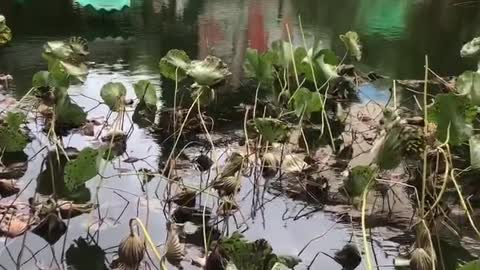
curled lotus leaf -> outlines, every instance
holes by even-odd
[[[138,99],[145,104],[150,107],[154,107],[156,106],[161,94],[160,90],[155,87],[150,81],[146,80],[141,80],[134,84],[134,91]]]
[[[468,57],[477,57],[480,52],[480,37],[475,37],[470,41],[462,46],[460,53],[461,57],[467,58]]]
[[[12,39],[12,35],[11,30],[6,24],[6,20],[4,16],[2,15],[0,15],[0,46],[5,44],[7,43]]]
[[[113,111],[119,111],[124,105],[124,101],[127,91],[124,85],[120,83],[111,82],[106,84],[102,87],[100,94],[106,105]]]
[[[174,49],[172,49],[161,59],[159,65],[161,75],[169,79],[181,81],[186,78],[186,72],[189,67],[191,61],[189,57],[185,51]]]
[[[362,57],[362,48],[359,37],[357,33],[352,31],[348,31],[348,32],[342,35],[340,35],[340,39],[344,42],[345,46],[353,58],[354,56],[357,61],[360,61]]]
[[[88,68],[85,64],[81,63],[77,65],[74,65],[67,62],[61,61],[60,62],[64,70],[68,75],[73,77],[77,79],[82,82],[84,82],[85,81],[88,74]]]
[[[18,112],[8,112],[3,120],[8,126],[14,129],[19,129],[22,124],[26,121],[26,116],[24,113]]]
[[[455,83],[455,86],[458,92],[463,95],[469,97],[473,105],[480,106],[480,74],[476,72],[470,71],[466,71],[458,77]]]
[[[331,79],[335,79],[339,77],[341,77],[340,76],[337,71],[337,66],[330,64],[326,61],[326,57],[325,54],[322,54],[319,59],[318,62],[320,70],[322,71],[324,75],[327,80]]]
[[[212,56],[207,56],[204,60],[200,61],[196,60],[191,62],[190,66],[187,70],[187,75],[193,78],[195,82],[199,85],[204,86],[213,86],[225,80],[231,74],[226,64],[219,58]]]
[[[86,122],[87,113],[79,105],[74,103],[68,96],[65,96],[60,103],[58,101],[55,107],[55,112],[56,120],[58,123],[67,127],[79,127]]]

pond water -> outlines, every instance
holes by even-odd
[[[88,39],[90,52],[90,73],[85,84],[71,89],[76,101],[85,108],[94,108],[97,103],[79,94],[99,99],[100,86],[111,81],[120,81],[129,86],[129,95],[133,97],[132,84],[140,79],[147,79],[164,88],[163,98],[167,106],[173,102],[171,83],[162,82],[158,70],[158,61],[172,48],[185,50],[192,58],[203,58],[210,54],[220,57],[229,64],[233,73],[231,91],[223,93],[228,101],[215,106],[229,106],[232,111],[242,98],[243,62],[246,48],[252,47],[261,51],[267,49],[272,41],[287,38],[286,24],[288,25],[294,44],[301,44],[300,20],[308,42],[319,37],[325,46],[341,50],[343,45],[337,37],[349,30],[358,31],[364,47],[364,58],[357,68],[379,73],[397,79],[422,79],[425,54],[429,56],[431,69],[442,75],[455,75],[476,64],[460,59],[459,49],[463,43],[480,34],[478,5],[465,5],[455,1],[407,0],[242,0],[235,1],[217,0],[137,0],[126,1],[60,0],[0,0],[0,14],[4,14],[14,35],[13,41],[6,47],[0,49],[0,73],[12,74],[16,82],[11,94],[20,97],[30,89],[32,74],[47,67],[41,57],[42,47],[46,41],[63,39],[73,36],[82,36]],[[24,251],[20,264],[18,259],[23,237],[7,241],[0,249],[0,266],[8,270],[19,266],[23,269],[57,269],[56,261],[63,259],[63,253],[75,239],[86,236],[87,225],[102,220],[102,224],[94,238],[110,257],[128,230],[128,218],[138,216],[144,219],[149,215],[149,226],[155,243],[162,243],[166,235],[162,201],[155,198],[156,179],[146,186],[148,197],[144,195],[137,176],[115,177],[120,167],[129,172],[143,168],[157,168],[163,152],[158,138],[142,128],[136,128],[127,145],[127,155],[144,158],[133,166],[122,162],[107,167],[103,175],[110,176],[103,180],[99,191],[101,219],[97,214],[81,216],[71,220],[68,234],[50,249],[45,247],[45,241],[34,234],[27,234],[28,251]],[[334,227],[331,232],[310,246],[301,256],[306,266],[319,250],[331,254],[349,241],[353,229],[347,224],[335,224],[335,216],[319,211],[298,219],[294,218],[299,212],[315,210],[289,199],[267,195],[268,207],[254,218],[244,212],[248,227],[244,234],[250,239],[266,238],[278,254],[297,254],[308,241]],[[21,186],[26,187],[25,198],[38,191],[36,176],[42,169],[44,153],[30,161],[27,173],[21,180]],[[393,257],[396,253],[396,244],[384,241],[379,237],[374,244],[381,269],[391,269]],[[310,269],[341,269],[331,258],[320,255]],[[96,142],[74,134],[69,140],[71,147],[81,148]],[[45,138],[40,136],[26,149],[27,155],[39,152]],[[389,98],[382,89],[371,87],[363,89],[383,102]],[[198,182],[200,172],[188,169],[183,175],[187,182]],[[100,107],[90,112],[89,118],[105,117],[109,109]],[[88,182],[89,193],[93,198],[100,180],[96,179]],[[250,190],[244,188],[241,197],[250,198]],[[200,149],[194,149],[186,154],[194,157]],[[213,136],[218,139],[226,134],[218,133]],[[250,206],[247,198],[241,205]],[[85,253],[79,256],[86,258],[92,254]],[[185,263],[186,268],[197,269]],[[35,259],[28,260],[36,252]]]

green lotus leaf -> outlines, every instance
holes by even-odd
[[[43,57],[49,62],[54,59],[63,60],[71,58],[74,53],[74,52],[67,42],[61,41],[49,41],[51,42],[47,42],[44,46],[44,50]]]
[[[204,60],[200,61],[196,60],[191,62],[190,66],[187,70],[187,75],[193,78],[195,82],[199,85],[204,86],[213,86],[225,80],[231,74],[226,64],[219,58],[212,56],[207,56]]]
[[[465,95],[469,97],[473,105],[480,106],[480,74],[476,72],[466,71],[457,78],[455,85],[457,90],[460,94]]]
[[[457,268],[457,270],[480,270],[480,260],[476,259],[477,260],[471,261],[469,262],[464,265]]]
[[[47,71],[40,71],[36,73],[35,73],[32,78],[32,86],[36,88],[44,87],[48,87],[49,85],[49,79],[50,73]]]
[[[102,88],[100,94],[106,105],[113,111],[119,111],[124,105],[124,101],[127,91],[125,87],[122,83],[117,83],[112,82],[105,84]]]
[[[23,150],[29,141],[28,137],[19,129],[17,128],[6,126],[0,126],[0,151],[11,152],[19,152]]]
[[[260,135],[267,141],[272,143],[275,142],[281,142],[285,141],[288,137],[289,129],[286,123],[280,120],[271,118],[256,118],[254,121],[257,130]]]
[[[97,175],[97,161],[99,157],[99,151],[88,147],[80,151],[77,158],[69,161],[67,163],[64,170],[64,178],[67,189],[72,190],[80,186]]]
[[[281,40],[277,40],[272,43],[272,51],[275,55],[274,60],[274,64],[282,67],[285,69],[289,68],[292,63],[293,59],[292,58],[292,49],[293,49],[291,44],[285,41]]]
[[[12,35],[11,30],[6,24],[6,20],[4,16],[2,15],[0,15],[0,46],[5,44],[7,43],[12,39]]]
[[[150,107],[156,107],[157,103],[157,101],[159,101],[161,94],[160,90],[155,87],[152,83],[147,80],[141,80],[134,84],[134,90],[137,97],[140,101]]]
[[[429,121],[437,123],[437,137],[441,142],[445,141],[449,131],[449,143],[452,145],[458,145],[466,141],[471,137],[473,129],[472,123],[478,112],[476,107],[472,105],[468,97],[451,93],[447,94],[440,94],[435,97],[435,102],[428,111]]]
[[[189,67],[191,61],[189,57],[185,51],[174,49],[172,49],[161,59],[159,65],[160,69],[160,73],[165,77],[172,80],[176,80],[180,81],[186,78],[186,71]]]
[[[385,135],[382,139],[378,141],[374,148],[373,152],[375,153],[374,161],[380,169],[388,170],[396,168],[401,163],[402,159],[403,147],[404,145],[402,141],[401,134],[401,127],[396,126],[391,129]]]
[[[467,58],[468,57],[477,57],[480,52],[480,37],[475,37],[470,41],[462,46],[460,53],[461,57]]]
[[[313,92],[306,88],[301,88],[297,90],[293,96],[294,106],[295,111],[298,117],[304,115],[308,120],[312,112],[318,112],[322,110],[322,95],[317,92]]]
[[[357,166],[352,168],[350,172],[348,177],[343,181],[343,186],[349,197],[353,198],[362,195],[365,189],[372,187],[377,173],[377,169],[371,166]]]
[[[56,104],[55,108],[55,112],[56,120],[59,124],[70,127],[78,127],[82,125],[86,122],[87,113],[78,105],[72,102],[69,96],[65,96]]]
[[[476,136],[472,136],[469,141],[470,153],[470,159],[471,167],[474,169],[480,169],[480,135],[474,135]]]
[[[19,129],[22,124],[26,121],[26,116],[24,113],[18,112],[8,112],[5,117],[4,120],[8,127],[15,129]]]
[[[273,72],[274,53],[270,51],[262,54],[258,53],[258,51],[254,49],[248,48],[246,54],[246,59],[245,66],[246,76],[250,78],[256,79],[258,82],[266,85],[271,83],[274,79]]]
[[[340,35],[340,39],[344,42],[346,48],[352,57],[355,57],[356,61],[360,61],[362,57],[362,46],[361,46],[359,37],[357,33],[352,31],[348,31],[348,32],[342,35]]]
[[[81,82],[85,81],[88,74],[88,68],[85,64],[81,63],[77,65],[74,65],[67,62],[61,61],[60,62],[60,63],[63,68],[63,69],[68,75],[73,77]]]
[[[327,56],[324,54],[322,54],[318,60],[318,65],[320,69],[324,75],[327,80],[334,79],[335,79],[341,76],[337,74],[337,66],[331,64],[327,62]]]

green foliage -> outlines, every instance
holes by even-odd
[[[272,248],[266,240],[261,239],[253,242],[249,242],[239,233],[235,232],[227,239],[222,240],[220,243],[221,248],[223,248],[230,259],[230,263],[234,265],[239,270],[270,270],[277,269],[275,270],[288,269],[285,265],[283,265],[280,258],[272,252]]]
[[[247,77],[256,79],[260,84],[267,85],[271,84],[274,79],[273,72],[273,63],[275,60],[275,54],[271,51],[261,54],[260,55],[256,49],[247,48],[246,57],[245,69]]]
[[[318,112],[322,110],[322,104],[323,96],[318,92],[313,92],[306,88],[302,88],[298,89],[293,96],[294,106],[295,111],[298,117],[304,115],[305,118],[308,119],[310,118],[312,112]]]
[[[73,190],[78,187],[82,185],[89,180],[97,175],[97,160],[99,156],[99,151],[88,147],[79,152],[77,159],[72,160],[68,161],[66,165],[64,170],[64,174],[65,184],[68,190]]]
[[[296,61],[298,61],[297,65],[297,69],[299,73],[303,74],[308,81],[312,82],[316,81],[318,82],[322,82],[339,77],[336,71],[337,66],[339,63],[338,57],[336,55],[332,50],[328,49],[320,49],[319,44],[317,44],[311,48],[307,51],[303,48],[297,48],[295,56]]]
[[[198,60],[192,61],[189,67],[186,72],[188,76],[192,77],[196,83],[202,86],[213,86],[225,80],[227,76],[231,75],[226,64],[219,58],[212,56],[207,56],[204,60],[200,61]]]
[[[78,105],[72,102],[69,96],[65,96],[61,101],[59,101],[55,107],[55,111],[56,119],[57,123],[69,127],[78,127],[85,123],[87,117],[87,113]]]
[[[396,126],[389,130],[383,139],[384,140],[379,141],[375,149],[377,149],[375,158],[374,162],[382,169],[387,170],[396,168],[401,162],[403,157],[401,153],[403,152],[403,143],[400,136],[401,128],[402,127]]]
[[[35,88],[46,87],[50,86],[50,73],[47,71],[40,71],[36,73],[35,73],[32,79],[32,86]]]
[[[356,197],[361,196],[365,189],[369,189],[373,184],[375,180],[377,173],[377,168],[370,166],[357,166],[352,168],[350,172],[348,177],[344,181],[344,188],[348,195],[348,196],[353,198]]]
[[[470,41],[462,46],[460,53],[461,56],[464,57],[475,57],[479,55],[480,51],[480,37],[475,37],[477,38],[474,38]]]
[[[284,68],[285,69],[291,68],[290,67],[293,62],[291,50],[293,50],[292,45],[286,41],[280,40],[279,40],[272,42],[271,49],[275,56],[274,57],[274,64]]]
[[[344,42],[345,46],[349,52],[352,57],[355,57],[356,61],[360,61],[362,57],[362,47],[360,43],[359,37],[357,33],[352,31],[349,31],[343,35],[340,35],[340,39]]]
[[[477,258],[477,260],[472,261],[456,269],[459,270],[480,270],[480,262]]]
[[[186,52],[181,50],[173,49],[168,52],[160,61],[159,65],[161,75],[169,79],[181,81],[186,78],[186,72],[189,67],[191,61],[189,57]]]
[[[449,131],[449,143],[452,145],[458,145],[468,140],[472,134],[473,126],[472,128],[472,123],[477,114],[477,108],[472,105],[468,97],[455,95],[455,94],[450,93],[448,94],[440,94],[436,96],[434,105],[429,110],[429,120],[437,124],[437,138],[442,142],[446,140]]]
[[[463,95],[465,95],[470,98],[472,104],[478,106],[480,105],[480,74],[476,72],[470,71],[466,71],[458,77],[455,84],[457,91]]]
[[[474,169],[480,169],[480,135],[474,135],[476,136],[472,136],[469,141],[470,153],[470,159],[471,167]]]
[[[26,121],[26,117],[23,113],[15,112],[8,112],[4,118],[0,127],[0,151],[11,152],[18,152],[23,150],[30,140],[21,128],[21,125]]]
[[[288,137],[289,129],[286,123],[278,119],[268,118],[254,118],[255,127],[258,133],[262,135],[263,139],[271,143],[276,142],[281,142],[285,141]]]
[[[150,107],[156,107],[157,103],[157,102],[160,98],[161,94],[160,90],[155,87],[152,83],[147,80],[141,80],[134,84],[134,90],[137,97],[140,101],[142,103]]]
[[[124,101],[127,91],[125,87],[122,83],[116,83],[112,82],[105,84],[102,88],[100,94],[106,105],[113,111],[117,111],[122,110],[120,109],[124,107]]]
[[[11,41],[12,37],[11,29],[6,25],[6,20],[4,16],[2,15],[0,15],[0,46],[5,44]]]

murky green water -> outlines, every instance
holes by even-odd
[[[14,40],[7,47],[0,49],[0,73],[10,73],[15,79],[15,93],[19,96],[30,88],[32,74],[46,67],[40,56],[45,41],[67,38],[73,35],[83,36],[89,39],[91,70],[85,85],[72,89],[73,93],[84,94],[96,98],[102,84],[111,81],[120,81],[129,84],[146,77],[159,85],[164,85],[164,98],[168,104],[172,99],[171,90],[160,78],[158,71],[158,60],[171,48],[185,49],[193,58],[202,58],[209,54],[221,57],[232,65],[232,92],[225,94],[233,101],[242,94],[235,89],[242,86],[243,57],[248,46],[264,51],[272,41],[288,37],[287,24],[294,43],[301,44],[300,20],[307,39],[319,38],[327,45],[341,52],[343,47],[337,36],[349,30],[355,30],[360,34],[364,48],[364,59],[358,67],[368,72],[372,70],[398,79],[422,77],[425,53],[429,56],[430,68],[442,75],[456,75],[473,64],[459,58],[459,47],[480,32],[478,6],[455,5],[454,1],[366,0],[246,0],[242,1],[200,0],[182,0],[80,1],[85,7],[71,0],[0,0],[0,13],[5,15],[14,35]],[[133,216],[146,217],[145,207],[148,203],[152,235],[158,244],[165,238],[165,222],[159,200],[145,200],[136,176],[106,178],[100,191],[102,225],[94,237],[107,253],[112,252],[127,230],[126,221]],[[334,218],[326,213],[318,212],[299,219],[294,218],[304,206],[290,200],[270,197],[271,201],[262,214],[253,219],[247,215],[249,228],[245,233],[251,239],[265,237],[279,254],[296,254],[310,239],[323,233],[334,225]],[[38,266],[55,268],[63,253],[63,241],[58,242],[50,251],[43,240],[33,234],[26,235],[30,251],[24,251],[22,269],[34,269]],[[129,141],[127,154],[137,157],[147,157],[140,167],[156,167],[162,150],[157,137],[138,128]],[[337,225],[335,229],[313,245],[302,255],[308,264],[318,251],[332,252],[348,241],[351,229],[348,225]],[[22,242],[22,237],[8,241],[0,251],[0,265],[7,269],[14,269]],[[86,237],[86,226],[99,216],[74,218],[66,238],[66,249],[78,236]],[[27,174],[21,181],[30,197],[38,189],[35,184],[27,184],[39,174],[43,159],[39,157],[30,162]],[[328,258],[320,256],[311,269],[340,269]],[[384,249],[378,248],[378,264],[385,265],[392,264],[392,257],[384,253],[390,243],[383,241]],[[81,147],[94,143],[74,134],[70,141],[70,146]],[[94,107],[96,102],[77,96],[77,101],[86,108]],[[26,151],[31,154],[37,152],[42,145],[35,141]],[[100,118],[107,113],[106,108],[98,108],[90,114]],[[86,185],[92,193],[99,183],[94,179]],[[186,181],[198,181],[198,172],[191,172]],[[104,175],[115,175],[119,171],[109,167]],[[115,221],[126,205],[122,220]],[[155,197],[153,184],[149,193],[151,198]],[[37,251],[36,259],[27,260]],[[249,190],[245,190],[243,195],[248,196]],[[118,166],[130,167],[123,163]]]

